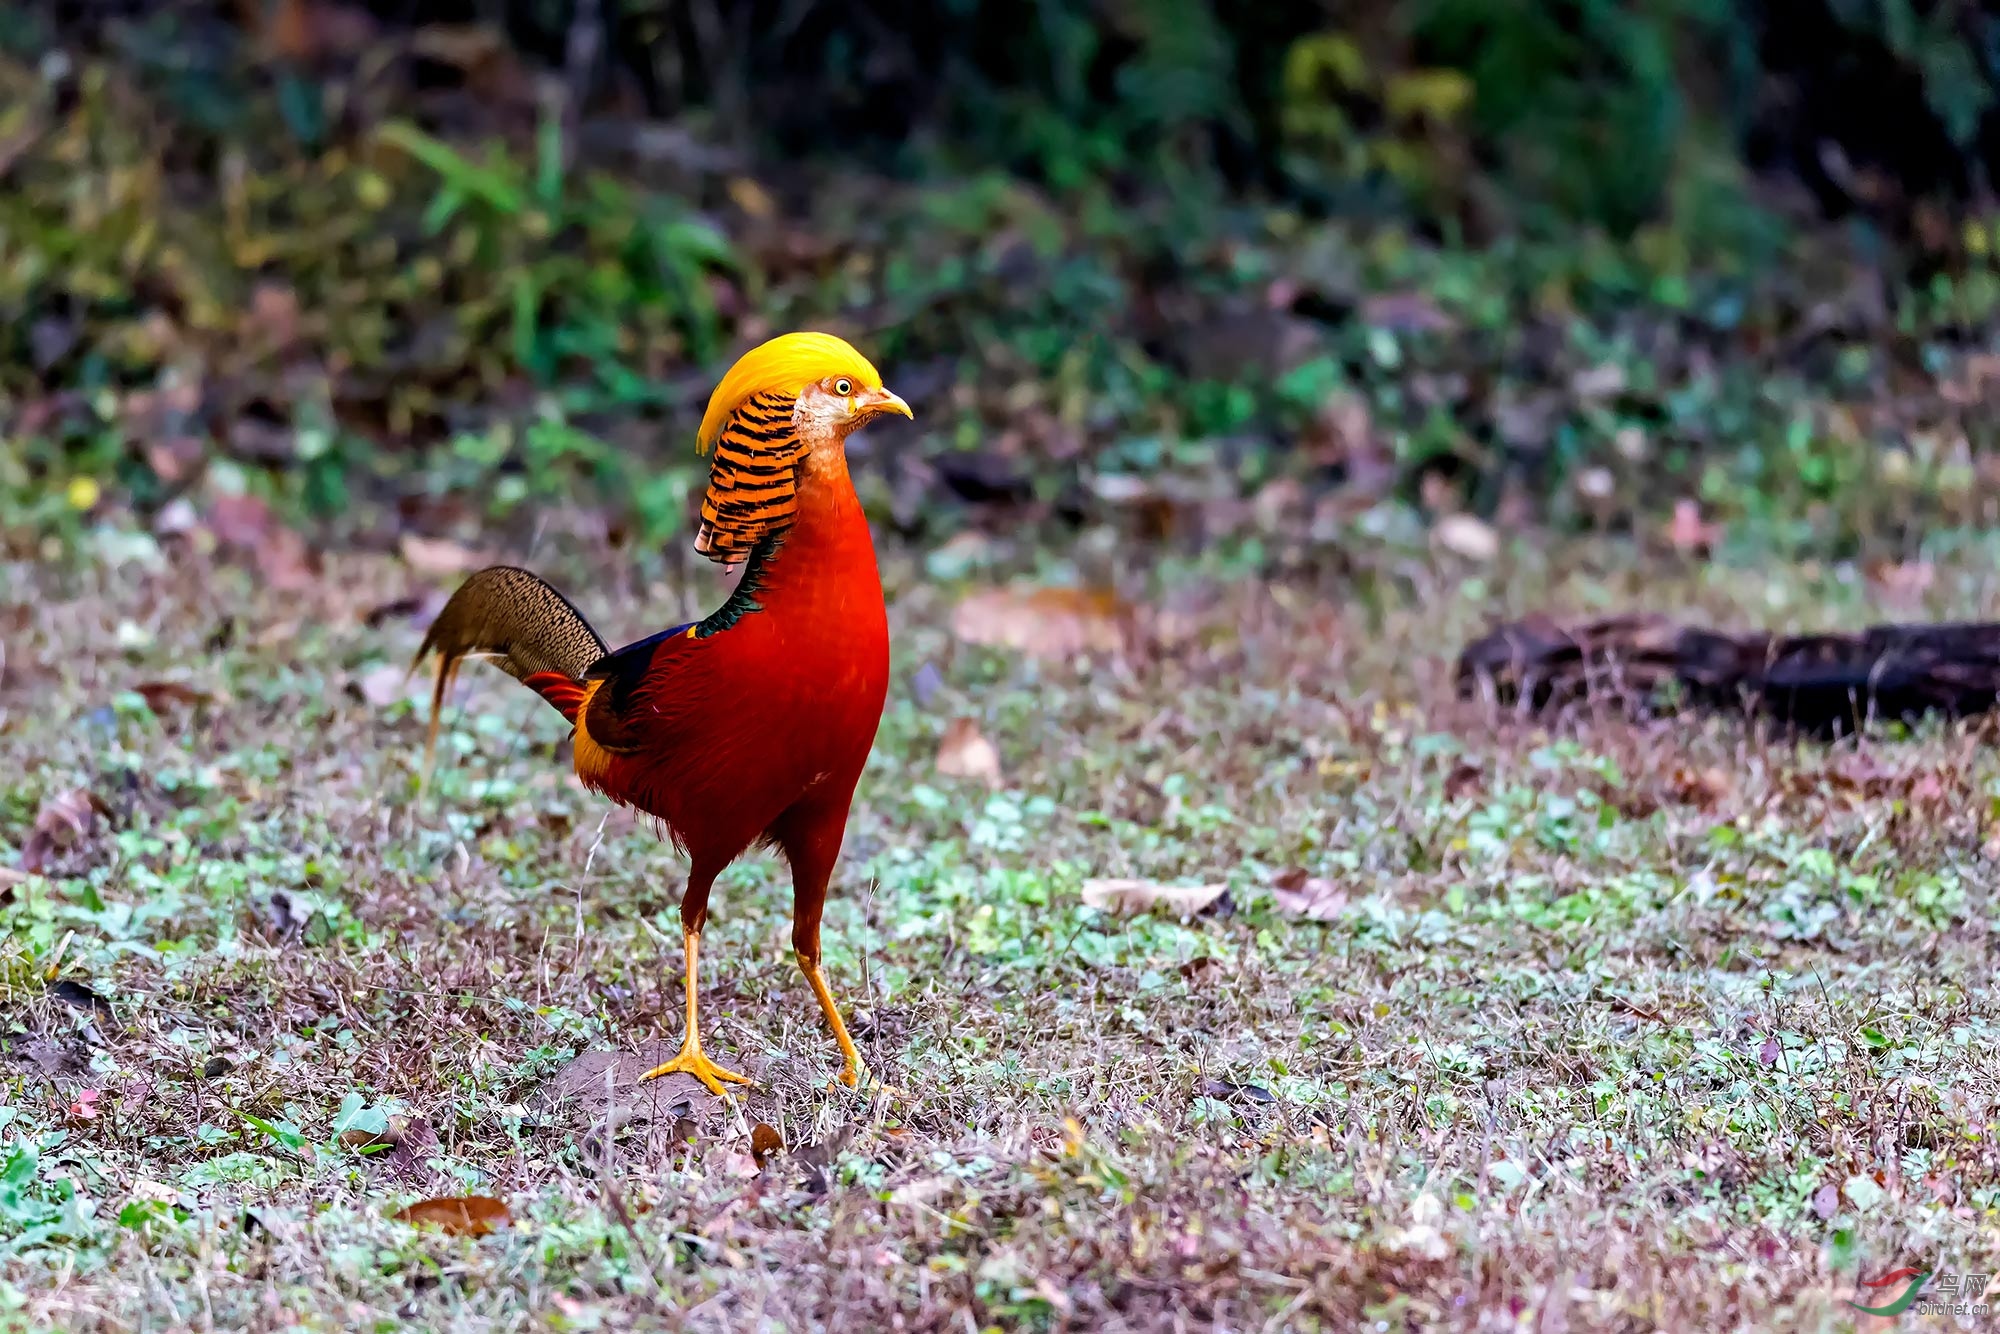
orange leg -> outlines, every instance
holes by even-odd
[[[684,933],[686,972],[685,992],[686,1002],[686,1034],[683,1045],[675,1058],[656,1067],[640,1077],[640,1082],[675,1073],[691,1074],[718,1096],[727,1096],[723,1081],[746,1084],[753,1082],[746,1076],[717,1066],[703,1052],[700,1041],[697,1004],[697,981],[700,931],[692,930]]]
[[[856,1087],[863,1072],[862,1063],[816,960],[801,951],[797,955],[798,962],[821,1007],[828,1024],[843,1054],[845,1064],[838,1080],[849,1087]]]

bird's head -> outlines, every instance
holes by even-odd
[[[836,336],[813,332],[795,332],[776,337],[742,355],[713,391],[699,432],[698,447],[704,451],[714,444],[732,419],[751,399],[771,395],[793,400],[793,423],[809,448],[838,443],[872,419],[887,414],[914,417],[908,403],[884,387],[880,373],[855,347]]]
[[[854,431],[883,414],[914,417],[908,403],[884,387],[879,372],[858,350],[837,336],[799,331],[774,338],[741,356],[714,389],[698,434],[697,450],[715,452],[696,550],[726,565],[743,559],[763,536],[784,531],[796,516],[799,486],[813,474],[845,484],[844,441]]]

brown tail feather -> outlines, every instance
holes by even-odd
[[[517,679],[528,683],[573,720],[574,704],[565,709],[571,693],[556,687],[557,680],[580,683],[589,667],[606,654],[606,645],[584,618],[558,590],[533,574],[514,567],[494,566],[475,573],[455,592],[430,628],[411,666],[412,673],[433,653],[438,659],[421,785],[427,787],[433,767],[442,701],[464,657],[483,656]]]

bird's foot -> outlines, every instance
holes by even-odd
[[[639,1083],[672,1074],[681,1073],[692,1075],[717,1096],[728,1097],[723,1081],[748,1085],[753,1082],[748,1076],[719,1067],[706,1056],[698,1044],[683,1045],[677,1056],[640,1076]]]

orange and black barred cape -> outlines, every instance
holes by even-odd
[[[794,426],[795,395],[769,391],[751,396],[733,412],[717,436],[710,480],[702,505],[702,523],[695,542],[696,551],[723,565],[745,561],[764,539],[781,535],[796,519],[798,472],[806,453]]]

